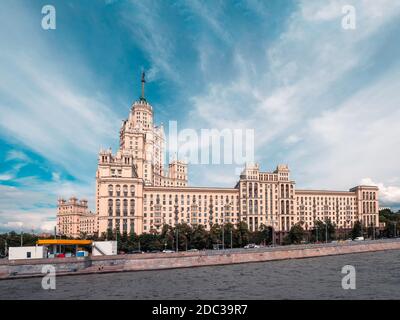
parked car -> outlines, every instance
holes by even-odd
[[[357,237],[353,240],[358,241],[364,241],[365,240],[364,237],[360,236],[361,237]]]
[[[138,250],[132,250],[127,252],[129,253],[127,254],[142,254],[145,252]]]
[[[254,248],[260,248],[260,246],[255,244],[249,244],[244,247],[245,249]]]
[[[199,250],[195,248],[187,250],[190,252],[198,252]]]
[[[167,249],[166,249],[161,252],[165,253],[174,253],[175,251]]]

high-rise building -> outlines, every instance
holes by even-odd
[[[329,219],[340,228],[351,228],[358,219],[365,226],[378,226],[378,188],[374,186],[358,186],[347,191],[305,190],[296,189],[295,182],[290,177],[290,171],[287,165],[280,165],[272,172],[262,172],[257,164],[246,166],[235,186],[231,188],[203,187],[188,187],[188,169],[187,164],[177,159],[168,164],[168,171],[164,167],[164,157],[165,139],[163,127],[155,125],[153,119],[153,109],[146,99],[144,94],[145,78],[142,74],[142,93],[140,99],[134,102],[131,107],[128,119],[124,121],[120,130],[120,147],[114,155],[111,150],[100,150],[96,178],[96,211],[99,235],[109,229],[128,233],[132,231],[138,234],[154,231],[160,231],[164,224],[173,225],[180,223],[187,223],[191,225],[202,225],[208,230],[214,224],[246,222],[250,230],[255,231],[262,225],[273,227],[276,232],[286,233],[297,223],[301,223],[306,230],[312,229],[316,221]]]
[[[79,200],[75,197],[71,197],[68,201],[64,199],[59,199],[58,201],[57,224],[56,229],[58,234],[76,238],[81,237],[85,235],[93,235],[98,233],[97,215],[89,211],[88,207],[88,203],[86,199]]]

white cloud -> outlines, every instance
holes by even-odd
[[[400,129],[398,125],[400,114],[398,107],[400,103],[400,97],[396,80],[400,76],[400,72],[394,72],[365,88],[341,104],[335,110],[327,111],[307,123],[307,134],[298,149],[294,149],[290,156],[295,166],[301,168],[304,176],[303,183],[310,184],[315,187],[319,184],[326,184],[327,180],[331,185],[343,188],[356,183],[366,176],[371,176],[382,181],[388,181],[399,174],[397,165],[400,154],[398,147],[400,143]],[[297,150],[307,148],[307,153],[300,156],[296,155]]]
[[[12,183],[18,187],[0,186],[0,229],[15,228],[50,230],[55,223],[57,198],[61,196],[66,197],[73,195],[87,198],[90,206],[94,206],[94,173],[98,151],[101,145],[109,146],[115,142],[115,136],[118,132],[120,120],[113,109],[113,103],[108,103],[108,97],[95,90],[93,84],[98,82],[94,74],[88,70],[79,53],[74,56],[72,49],[68,53],[68,59],[60,52],[37,22],[38,16],[32,15],[31,9],[16,2],[7,5],[8,10],[0,11],[2,47],[0,51],[0,108],[1,112],[0,123],[0,135],[17,147],[7,153],[4,160],[12,162],[12,168],[5,172],[0,172],[0,180]],[[17,149],[18,144],[40,155],[60,171],[52,171],[52,180],[47,182],[34,176],[19,178],[17,174],[22,167],[28,163],[41,164],[31,159],[23,152]],[[72,181],[63,181],[60,172],[66,172],[79,179]],[[18,18],[9,14],[10,10],[18,13]],[[20,48],[29,48],[28,52]]]
[[[14,175],[5,173],[6,174],[0,174],[0,180],[3,181],[8,181],[13,179],[14,177]]]
[[[31,232],[32,230],[35,232],[49,232],[53,231],[56,224],[54,210],[48,209],[32,210],[32,208],[29,212],[15,211],[9,211],[5,213],[0,211],[1,215],[0,224],[0,232],[5,231],[13,231],[18,232],[22,231]]]
[[[23,152],[18,150],[10,150],[7,154],[5,158],[5,161],[17,160],[25,162],[29,162],[30,160],[28,156]]]
[[[26,177],[13,180],[19,187],[0,185],[0,230],[9,230],[19,226],[21,228],[28,231],[32,229],[42,231],[52,231],[56,221],[56,215],[57,211],[56,207],[58,197],[67,198],[75,196],[89,200],[89,205],[94,206],[95,188],[93,183],[88,185],[81,183],[62,181],[53,181],[45,182],[40,180],[36,177]]]
[[[40,27],[34,28],[37,24],[29,9],[14,3],[15,9],[20,14],[17,23],[14,16],[8,16],[4,10],[0,15],[4,27],[0,29],[0,36],[7,45],[2,47],[0,54],[0,71],[2,75],[0,79],[0,107],[2,114],[0,121],[0,132],[6,138],[11,137],[12,141],[29,148],[54,164],[59,165],[72,175],[92,177],[97,153],[102,143],[111,144],[110,132],[118,132],[119,118],[107,103],[107,98],[100,93],[86,90],[90,83],[94,83],[94,76],[85,66],[78,56],[70,55],[68,60],[59,61],[64,57],[59,55],[44,35],[44,31]],[[22,152],[15,150],[8,153],[7,160],[28,160]],[[29,47],[29,53],[20,50],[21,47]],[[71,76],[67,76],[67,70],[76,70]],[[52,59],[45,58],[49,55],[57,56]],[[29,37],[24,36],[29,32]]]
[[[297,144],[297,143],[301,141],[301,137],[295,134],[293,134],[289,135],[285,140],[285,143],[289,145]]]
[[[229,74],[228,80],[210,78],[205,91],[191,98],[194,108],[188,119],[187,127],[216,128],[254,128],[256,137],[256,151],[258,158],[279,160],[289,164],[300,187],[346,189],[356,185],[365,175],[386,182],[399,172],[397,163],[399,158],[400,133],[398,129],[400,96],[397,87],[399,76],[399,64],[393,63],[393,72],[377,59],[382,44],[376,40],[385,38],[392,30],[386,27],[398,19],[400,12],[400,3],[391,1],[380,2],[368,1],[331,1],[327,4],[313,1],[299,1],[299,11],[293,13],[287,22],[287,28],[275,41],[263,43],[262,31],[260,35],[260,45],[265,47],[265,57],[247,54],[240,38],[236,39],[235,53],[229,70],[221,69],[206,54],[201,56],[201,68],[213,67],[213,70],[201,70],[207,75],[220,72]],[[341,28],[341,9],[344,4],[355,5],[357,12],[358,26],[356,31],[349,33]],[[219,49],[206,42],[205,52],[212,52]],[[347,87],[348,83],[354,85],[353,93]],[[373,70],[367,75],[364,70],[369,68]],[[261,163],[263,169],[269,164]],[[384,156],[389,152],[391,157]],[[363,81],[363,85],[355,85]]]

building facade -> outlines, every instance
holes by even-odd
[[[81,237],[85,235],[92,235],[97,234],[98,230],[97,215],[89,211],[88,206],[87,200],[79,200],[75,197],[71,197],[68,201],[64,199],[58,199],[57,225],[56,226],[57,234],[75,238]]]
[[[173,225],[180,223],[187,223],[193,226],[202,225],[209,230],[213,224],[246,222],[250,230],[255,231],[262,225],[273,227],[276,232],[286,233],[297,223],[301,223],[306,230],[313,229],[315,221],[329,219],[340,228],[351,228],[357,220],[365,226],[378,226],[378,188],[374,186],[358,186],[346,191],[304,190],[296,189],[295,182],[290,177],[290,171],[287,165],[279,165],[273,172],[262,172],[258,165],[247,165],[241,174],[238,183],[233,188],[197,187],[188,186],[188,168],[186,163],[176,160],[169,163],[167,171],[164,167],[164,155],[165,139],[163,127],[155,125],[153,121],[153,109],[144,96],[145,79],[142,75],[142,94],[139,100],[132,104],[128,118],[121,124],[119,150],[114,154],[110,150],[101,150],[98,159],[98,167],[96,175],[96,212],[98,231],[100,235],[109,229],[127,233],[134,232],[138,234],[161,230],[164,224]],[[61,231],[67,228],[59,226]]]

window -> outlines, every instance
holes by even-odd
[[[26,255],[27,258],[31,258],[31,252],[27,252]]]

